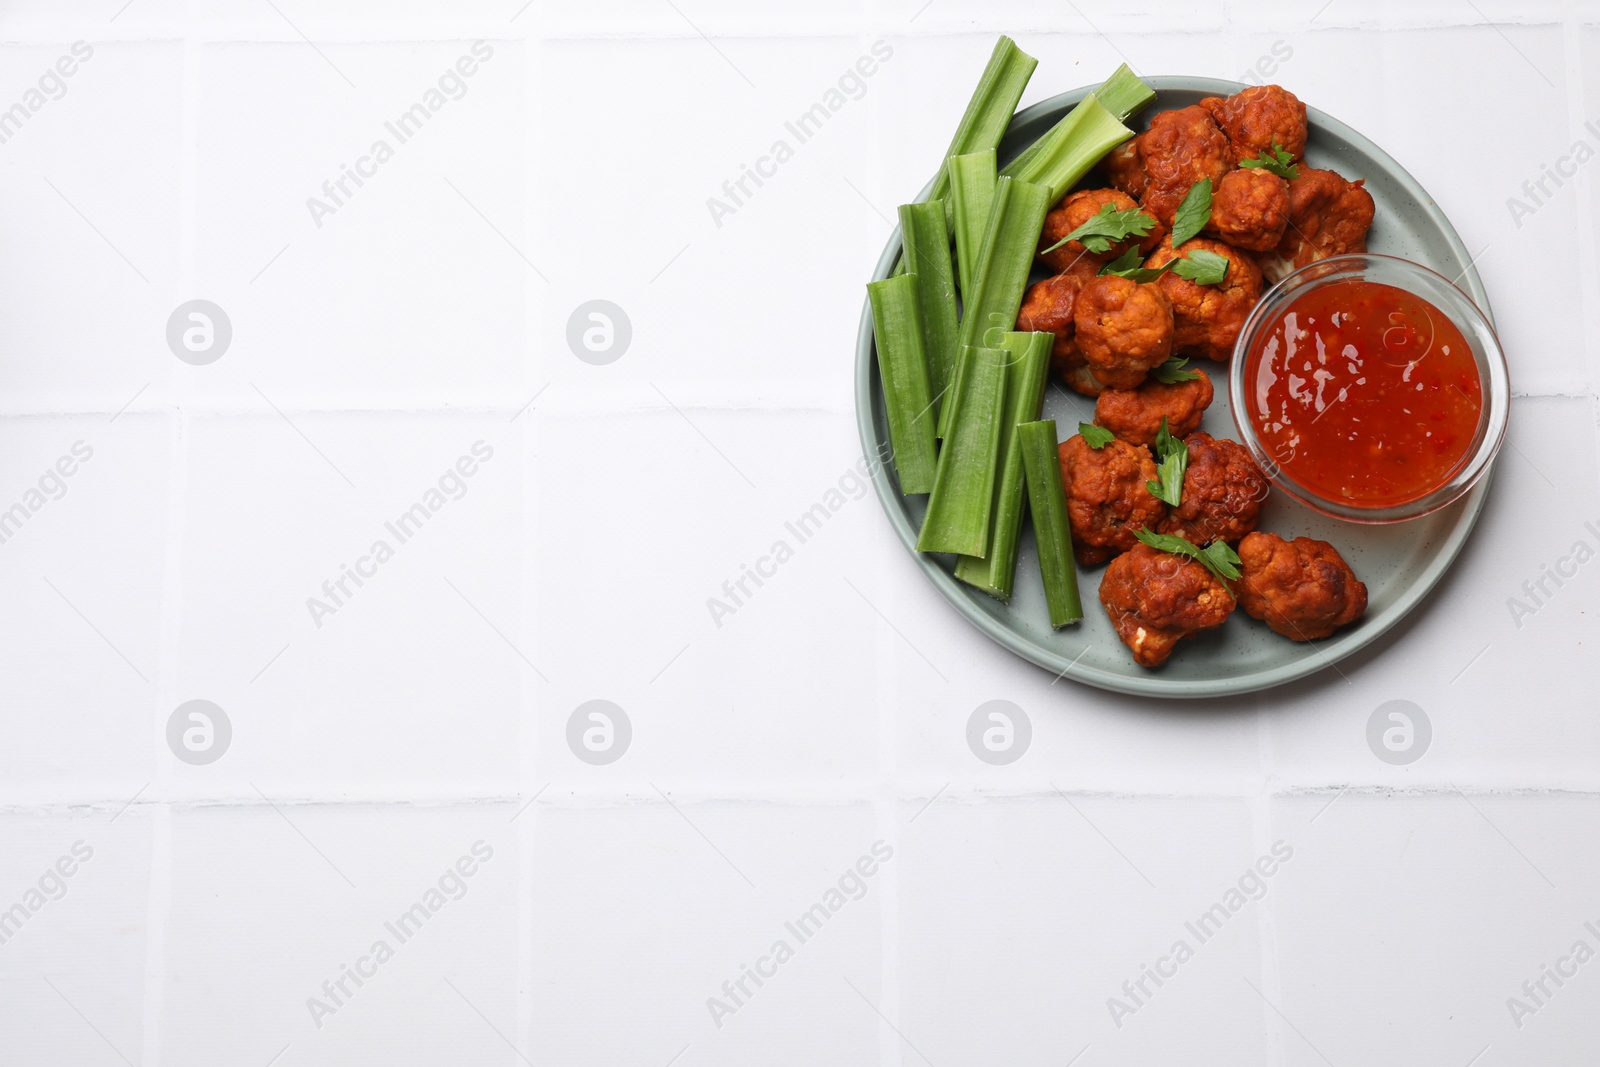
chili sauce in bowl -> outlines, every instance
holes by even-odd
[[[1240,334],[1231,375],[1233,410],[1243,441],[1274,482],[1298,499],[1331,515],[1381,523],[1412,517],[1440,508],[1463,494],[1489,466],[1503,436],[1510,395],[1503,356],[1488,320],[1456,287],[1427,268],[1392,257],[1361,254],[1320,261],[1290,274],[1260,301]]]

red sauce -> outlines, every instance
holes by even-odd
[[[1315,288],[1292,301],[1249,351],[1245,377],[1251,422],[1268,451],[1292,480],[1321,496],[1358,506],[1389,507],[1419,498],[1443,485],[1466,462],[1480,419],[1483,392],[1472,350],[1456,325],[1428,301],[1393,286],[1353,278]]]

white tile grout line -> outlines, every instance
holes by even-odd
[[[364,26],[358,33],[318,27],[316,47],[371,47],[455,44],[480,38],[493,43],[603,44],[612,43],[676,45],[692,41],[794,42],[830,38],[854,39],[865,33],[861,19],[843,19],[811,23],[794,30],[745,22],[736,28],[702,34],[669,18],[660,19],[660,27],[647,30],[575,29],[540,34],[535,23],[516,18],[465,19],[442,28],[436,21],[407,20],[405,29],[377,35]],[[1096,10],[1097,24],[1105,32],[1128,37],[1163,37],[1179,33],[1220,35],[1254,29],[1269,32],[1292,28],[1412,31],[1551,26],[1561,24],[1563,8],[1559,3],[1528,4],[1519,19],[1477,17],[1470,6],[1437,5],[1441,18],[1392,17],[1406,11],[1397,6],[1386,12],[1389,21],[1374,24],[1366,12],[1347,13],[1328,3],[1309,20],[1302,14],[1283,21],[1252,20],[1247,25],[1233,18],[1177,31],[1151,30],[1147,20],[1118,21],[1116,13]],[[1088,33],[1062,29],[1059,22],[1037,22],[1009,15],[942,26],[934,18],[908,17],[892,26],[894,36],[904,38],[967,38],[1004,32],[1016,37],[1084,37]],[[251,44],[306,46],[306,37],[269,16],[225,33],[195,40],[206,45]],[[171,44],[181,39],[180,33],[141,31],[133,17],[105,24],[120,32],[99,33],[96,44]],[[14,30],[0,41],[0,47],[54,45],[78,29],[64,28],[23,34]],[[1193,8],[1172,4],[1169,9],[1188,13]]]
[[[153,675],[156,685],[155,713],[159,723],[179,699],[165,665],[177,661],[183,622],[183,567],[188,498],[188,415],[178,411],[170,429],[167,525],[163,554],[157,648]],[[148,896],[146,910],[144,987],[141,993],[142,1017],[140,1063],[162,1062],[162,1024],[165,1014],[167,928],[172,906],[173,852],[172,810],[166,804],[155,805],[150,835]],[[183,42],[181,66],[179,268],[177,283],[183,300],[190,299],[196,281],[198,158],[200,95],[199,44],[188,37]],[[162,793],[173,778],[173,761],[166,757],[164,731],[152,730],[152,746],[159,746],[156,790]],[[171,383],[179,404],[188,393],[181,381]]]
[[[1310,1039],[1277,1007],[1276,1003],[1246,978],[1245,981],[1264,1003],[1266,1007],[1295,1033],[1305,1045],[1327,1064],[1332,1067],[1332,1063]],[[1280,1064],[1287,1061],[1279,1060]]]
[[[156,807],[151,823],[149,850],[149,871],[144,938],[145,942],[144,977],[141,999],[141,1047],[137,1059],[140,1064],[161,1062],[161,1022],[163,1015],[165,986],[168,976],[165,964],[166,930],[171,910],[172,856],[171,811],[164,804]]]
[[[1071,800],[1153,802],[1251,801],[1263,797],[1275,803],[1328,798],[1310,818],[1317,819],[1342,796],[1406,800],[1470,797],[1540,800],[1563,799],[1600,801],[1600,784],[1590,787],[1472,785],[1462,789],[1445,782],[1406,787],[1382,784],[1293,786],[1257,791],[1198,790],[1185,792],[1074,788],[1027,787],[999,790],[977,786],[954,788],[946,781],[882,788],[879,783],[841,783],[828,779],[780,789],[759,786],[713,792],[674,787],[671,803],[680,806],[739,804],[779,807],[832,808],[885,803],[923,807],[936,795],[940,806]],[[135,802],[122,795],[99,798],[63,797],[33,802],[0,802],[0,818],[82,812],[144,811],[165,808],[182,811],[231,810],[269,807],[258,797],[242,794],[223,797],[168,797],[150,782]],[[526,793],[418,796],[412,791],[404,795],[352,796],[345,789],[340,797],[274,796],[270,804],[287,811],[304,808],[332,809],[425,810],[503,807],[513,811],[527,803]],[[578,783],[562,781],[555,795],[541,799],[538,808],[576,810],[661,803],[660,795],[644,784],[601,790],[576,788]],[[163,765],[172,759],[161,745]]]

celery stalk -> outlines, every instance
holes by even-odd
[[[1006,333],[1014,330],[1050,197],[1046,187],[1003,177],[996,184],[995,195],[976,272],[977,281],[971,292],[964,295],[960,342],[964,346],[998,348]]]
[[[954,207],[954,226],[960,287],[964,296],[971,293],[976,281],[974,274],[993,200],[997,176],[995,151],[991,150],[950,157],[947,164],[951,197]]]
[[[1015,426],[1038,418],[1044,395],[1054,335],[1043,332],[1013,332],[1006,334],[1003,346],[1013,361],[1008,373],[1007,393],[999,447],[1000,466],[992,515],[988,554],[983,558],[964,556],[957,561],[955,576],[1002,600],[1009,600],[1013,592],[1018,543],[1026,501],[1023,462]]]
[[[909,274],[867,284],[892,453],[902,494],[926,493],[933,489],[936,459],[933,415],[917,275]]]
[[[1038,60],[1022,52],[1011,38],[1001,35],[943,158],[997,148],[1012,119],[1017,104],[1037,64]],[[941,165],[929,199],[944,199],[949,191],[949,176],[946,168]]]
[[[1035,144],[1031,150],[1001,170],[1001,175],[1046,186],[1050,191],[1050,202],[1057,201],[1115,146],[1134,135],[1091,94],[1076,106]]]
[[[999,442],[1010,354],[1003,349],[969,348],[963,351],[951,397],[952,412],[949,432],[939,454],[933,487],[916,548],[924,552],[951,552],[960,555],[983,556],[987,550],[999,454]]]
[[[1063,140],[1074,136],[1085,120],[1083,113],[1091,110],[1087,105],[1092,98],[1119,124],[1154,98],[1154,92],[1123,63],[1110,78],[1001,170],[1002,175],[1042,181],[1038,170],[1044,157],[1051,153],[1059,153]],[[1061,192],[1076,182],[1100,158],[1121,140],[1114,141],[1080,173],[1062,186]],[[1107,125],[1106,133],[1114,132]],[[1130,130],[1121,139],[1132,135]]]
[[[1059,627],[1082,618],[1065,493],[1059,461],[1056,426],[1053,419],[1020,424],[1015,430],[1023,460],[1043,582],[1052,627]]]
[[[1123,122],[1153,100],[1155,96],[1154,90],[1140,80],[1126,64],[1122,64],[1093,94],[1106,109],[1118,120]]]
[[[936,423],[953,376],[957,354],[958,318],[954,277],[944,203],[939,201],[899,206],[899,216],[906,259],[918,281],[923,336],[929,371],[929,383],[933,407],[932,414]]]

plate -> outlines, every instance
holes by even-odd
[[[1329,519],[1274,490],[1263,508],[1259,527],[1288,538],[1305,535],[1333,543],[1369,589],[1369,608],[1362,620],[1319,642],[1291,642],[1239,611],[1221,628],[1182,642],[1164,666],[1152,671],[1136,665],[1098,601],[1098,584],[1105,567],[1078,568],[1085,620],[1056,632],[1049,627],[1031,527],[1023,532],[1014,599],[1006,604],[953,578],[953,556],[918,554],[914,546],[926,504],[925,496],[902,497],[887,467],[873,466],[876,492],[899,538],[943,597],[991,640],[1052,673],[1109,690],[1165,699],[1212,697],[1263,690],[1325,670],[1376,640],[1422,602],[1460,552],[1486,500],[1492,470],[1460,501],[1429,516],[1381,527]],[[1308,107],[1309,137],[1305,157],[1310,166],[1333,169],[1350,179],[1363,178],[1377,205],[1368,250],[1408,258],[1433,268],[1456,282],[1492,320],[1486,292],[1457,233],[1429,195],[1395,160],[1364,136],[1321,111]],[[857,417],[866,456],[890,455],[869,307],[864,305],[859,333],[856,372]],[[1056,96],[1017,113],[999,150],[1002,164],[1035,140],[1093,89],[1092,85]],[[1157,97],[1133,123],[1157,111],[1192,105],[1207,96],[1228,96],[1246,87],[1240,83],[1192,77],[1145,77]],[[1053,382],[1045,397],[1043,417],[1054,419],[1063,438],[1093,417],[1093,402]],[[1212,377],[1216,395],[1201,428],[1216,437],[1238,439],[1229,404],[1226,366],[1196,359]],[[899,230],[895,230],[871,278],[887,278],[901,250]]]

